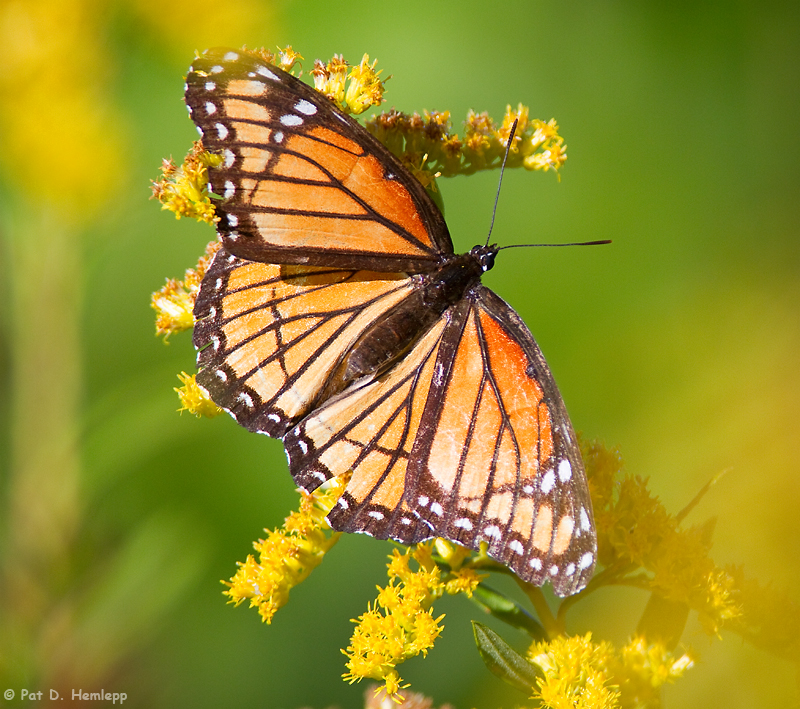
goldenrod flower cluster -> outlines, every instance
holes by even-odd
[[[188,411],[198,417],[212,418],[222,413],[224,410],[217,406],[211,399],[207,391],[197,383],[195,374],[190,375],[182,371],[178,376],[183,386],[174,388],[179,397],[181,404],[179,411]]]
[[[335,55],[327,64],[316,59],[314,68],[311,72],[316,90],[328,97],[343,111],[357,115],[362,113],[372,106],[382,104],[385,88],[384,83],[379,77],[380,71],[375,72],[376,59],[370,64],[368,55],[364,54],[358,66],[350,67],[341,55]]]
[[[516,119],[517,124],[507,161],[507,167],[523,167],[529,170],[558,170],[567,159],[566,149],[554,118],[547,122],[529,117],[529,109],[520,103],[515,110],[508,106],[501,124],[497,125],[486,112],[480,113],[470,111],[465,122],[465,134],[463,140],[452,129],[449,112],[430,112],[407,114],[392,109],[366,121],[366,128],[413,170],[423,170],[433,176],[449,176],[471,174],[479,170],[499,168],[504,157],[512,125]]]
[[[200,140],[193,143],[193,148],[186,156],[182,165],[178,168],[170,158],[162,161],[161,178],[152,182],[152,197],[161,202],[163,209],[172,211],[178,220],[182,217],[190,217],[213,225],[216,220],[214,209],[208,195],[208,178],[207,167],[218,166],[222,163],[222,157],[205,151]]]
[[[205,254],[201,257],[195,268],[186,269],[184,280],[168,279],[165,286],[151,295],[151,307],[157,312],[156,323],[156,335],[165,335],[165,340],[172,334],[193,328],[195,322],[193,312],[195,301],[202,280],[216,252],[220,247],[219,241],[213,241],[207,245]]]
[[[482,578],[471,569],[465,568],[452,573],[452,578],[446,579],[432,557],[433,543],[427,542],[401,553],[396,548],[392,553],[388,567],[389,585],[377,588],[379,592],[374,606],[354,621],[356,625],[350,645],[344,653],[348,658],[345,679],[351,683],[366,678],[384,681],[386,693],[394,697],[401,688],[401,679],[396,669],[397,665],[419,654],[425,656],[442,630],[440,623],[444,615],[434,617],[432,603],[445,592],[453,594],[463,592],[470,595]],[[410,564],[412,559],[416,562],[417,570],[412,570]]]
[[[695,663],[689,654],[676,656],[659,643],[648,643],[644,638],[636,637],[617,652],[610,642],[593,643],[591,632],[582,636],[558,637],[548,642],[534,642],[529,650],[527,658],[543,672],[534,689],[533,697],[549,709],[612,709],[632,707],[657,706],[660,702],[660,689],[663,684],[674,681]]]
[[[235,606],[248,599],[251,607],[256,607],[264,622],[270,623],[276,611],[288,601],[291,589],[306,579],[311,572],[321,563],[325,555],[339,539],[341,532],[332,532],[325,518],[347,484],[348,476],[339,476],[310,494],[301,492],[302,499],[299,510],[289,515],[280,529],[268,530],[266,539],[255,542],[254,547],[258,555],[258,560],[252,555],[248,555],[246,562],[239,562],[239,569],[229,582],[222,582],[230,588],[224,592]]]
[[[670,602],[682,604],[697,611],[701,621],[710,633],[716,633],[723,623],[738,616],[741,611],[730,574],[716,565],[710,557],[712,527],[708,524],[682,527],[684,514],[670,515],[659,500],[649,492],[646,480],[638,476],[620,475],[620,458],[597,445],[590,445],[584,451],[593,494],[594,512],[598,535],[599,559],[606,569],[592,580],[590,587],[612,584],[634,585],[650,591]]]

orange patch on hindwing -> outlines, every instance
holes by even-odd
[[[542,504],[539,509],[533,531],[531,542],[534,548],[544,553],[549,552],[552,536],[553,509],[547,504]]]
[[[487,346],[491,370],[503,398],[503,406],[511,422],[524,462],[524,469],[532,473],[538,469],[539,461],[546,461],[553,455],[554,447],[550,413],[543,401],[544,393],[539,383],[527,373],[528,359],[520,345],[485,311],[480,311],[480,321]],[[538,459],[531,459],[539,451]]]

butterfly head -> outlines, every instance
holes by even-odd
[[[496,244],[490,245],[478,245],[472,248],[469,253],[477,262],[480,266],[483,272],[490,270],[494,265],[496,256],[499,250]]]

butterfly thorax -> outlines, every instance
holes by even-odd
[[[344,356],[322,396],[328,397],[343,390],[351,383],[364,377],[378,376],[399,361],[443,314],[449,308],[461,300],[469,289],[477,283],[484,272],[492,267],[497,250],[495,246],[476,246],[469,253],[447,256],[438,268],[430,272],[413,276],[414,289],[411,295],[385,313],[367,329]]]

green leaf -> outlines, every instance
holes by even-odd
[[[480,583],[473,592],[472,600],[486,612],[508,624],[524,631],[536,641],[546,641],[548,637],[542,625],[522,606],[512,599],[482,583]]]
[[[538,678],[544,678],[544,673],[540,667],[529,662],[519,654],[495,632],[483,624],[472,621],[475,640],[481,657],[489,670],[504,681],[530,696]]]
[[[657,640],[662,642],[668,650],[672,651],[677,647],[684,630],[689,614],[689,606],[684,602],[668,600],[654,591],[650,597],[637,627],[637,633],[643,635],[651,642]]]

